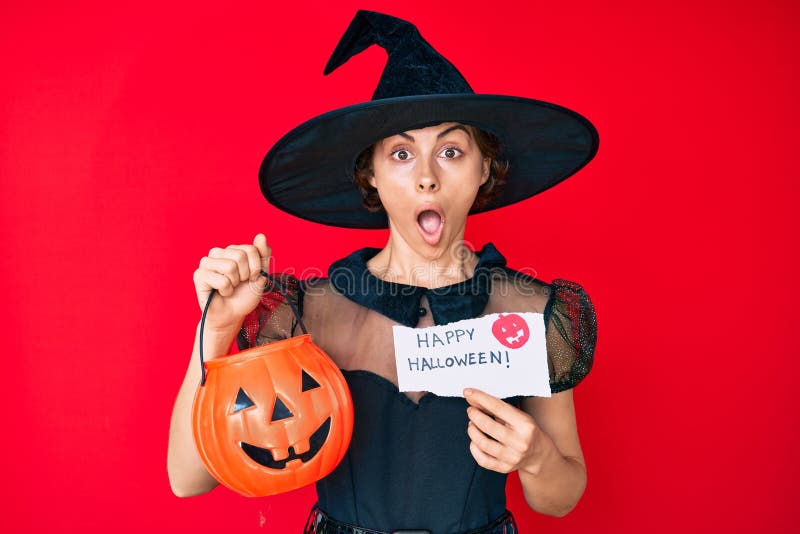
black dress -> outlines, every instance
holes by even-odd
[[[372,275],[365,264],[381,249],[363,248],[332,264],[327,278],[298,279],[293,276],[282,276],[314,341],[339,365],[349,386],[354,405],[354,426],[351,444],[344,459],[330,475],[317,483],[318,507],[336,520],[378,530],[425,529],[437,534],[467,531],[491,523],[506,511],[505,489],[506,475],[479,467],[470,452],[465,399],[425,393],[417,403],[397,389],[391,325],[421,326],[437,325],[499,312],[535,312],[544,313],[551,387],[553,394],[576,386],[591,370],[596,334],[596,319],[591,301],[579,284],[561,279],[548,284],[506,266],[505,259],[490,242],[479,251],[479,261],[471,278],[460,283],[433,289],[388,282]],[[246,319],[237,340],[240,350],[300,333],[291,310],[277,290],[267,290],[260,304]],[[521,397],[504,399],[519,408]]]

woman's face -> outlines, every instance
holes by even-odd
[[[449,122],[417,130],[412,130],[386,138],[375,144],[373,156],[373,174],[369,183],[377,189],[381,201],[387,213],[392,230],[398,232],[408,244],[424,244],[430,247],[445,248],[458,238],[462,238],[467,216],[480,186],[488,180],[490,159],[483,156],[467,128],[459,123]]]

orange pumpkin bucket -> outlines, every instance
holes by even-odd
[[[334,362],[312,340],[295,307],[278,282],[262,272],[278,287],[292,308],[304,335],[244,350],[235,355],[204,362],[202,354],[204,320],[214,291],[210,295],[201,319],[200,346],[202,378],[194,399],[192,418],[194,440],[205,467],[220,483],[245,496],[265,496],[285,492],[313,483],[329,474],[343,458],[351,439],[353,423],[352,399],[344,377]]]

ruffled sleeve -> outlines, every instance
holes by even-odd
[[[594,307],[587,293],[578,283],[563,279],[555,279],[550,285],[550,293],[544,312],[544,317],[546,328],[546,344],[552,394],[575,387],[591,371],[597,336],[597,327]]]
[[[260,302],[253,311],[246,316],[237,337],[237,346],[240,351],[291,337],[302,333],[292,307],[278,288],[272,281],[268,281]],[[292,303],[302,317],[302,284],[295,276],[287,274],[272,275],[283,287]]]

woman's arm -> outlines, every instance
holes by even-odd
[[[587,480],[585,462],[579,440],[575,415],[572,388],[549,397],[532,397],[522,400],[522,409],[533,418],[541,435],[541,451],[528,466],[519,469],[519,475],[526,500],[530,507],[540,513],[560,517],[564,516],[576,506],[584,491]]]
[[[199,323],[198,325],[192,355],[186,374],[174,405],[170,425],[167,464],[168,476],[173,493],[180,497],[187,497],[206,493],[219,484],[208,472],[202,463],[193,438],[191,416],[194,396],[200,381],[199,340]],[[204,358],[227,355],[238,330],[217,332],[206,329],[204,333]]]
[[[201,259],[199,268],[193,274],[200,310],[204,310],[213,291],[217,292],[215,298],[209,303],[204,330],[204,359],[208,361],[227,354],[248,313],[255,309],[262,297],[267,280],[261,273],[268,268],[271,251],[263,234],[259,233],[255,237],[252,245],[230,245],[224,249],[216,247],[210,250],[209,255]],[[198,324],[192,354],[186,374],[174,405],[170,425],[167,464],[168,476],[172,490],[177,496],[185,497],[206,493],[219,484],[207,471],[202,463],[194,441],[192,430],[192,408],[194,396],[200,381],[199,340],[200,325]]]
[[[524,495],[529,506],[541,514],[563,517],[573,509],[582,495],[586,484],[586,473],[583,456],[579,443],[571,389],[558,393],[549,398],[535,397],[524,399],[520,410],[498,398],[477,390],[465,390],[465,397],[470,404],[468,433],[472,441],[470,449],[478,464],[485,468],[506,473],[517,470],[523,487]]]

